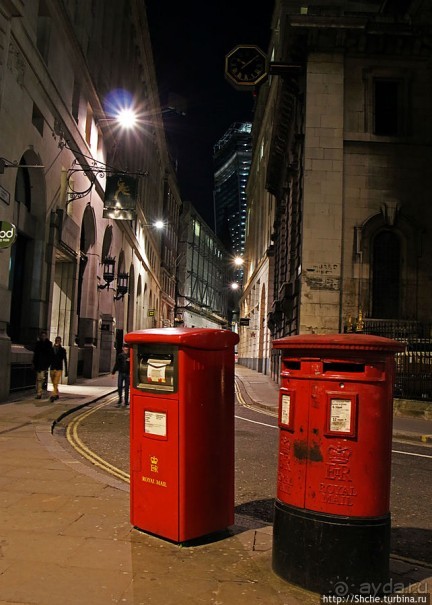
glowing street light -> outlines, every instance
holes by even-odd
[[[110,91],[106,96],[103,103],[106,118],[104,121],[116,122],[121,127],[125,129],[131,129],[135,127],[138,121],[137,104],[131,92],[125,89],[119,88]]]
[[[230,284],[231,289],[235,291],[239,289],[240,288],[240,284],[238,282],[234,282]]]
[[[137,122],[137,116],[135,112],[132,108],[126,108],[119,111],[119,112],[115,119],[119,124],[122,128],[129,129],[134,128]]]
[[[239,267],[243,265],[244,263],[244,259],[240,256],[236,256],[234,259],[234,264]]]

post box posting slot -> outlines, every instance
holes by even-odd
[[[136,352],[135,376],[134,387],[147,392],[177,392],[177,376],[178,372],[177,355],[177,351],[167,347],[150,347],[138,344]]]

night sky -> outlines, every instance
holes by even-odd
[[[157,78],[162,106],[170,103],[170,95],[178,95],[186,101],[186,116],[165,114],[166,132],[172,154],[178,161],[178,177],[182,199],[191,201],[209,225],[213,228],[213,167],[212,162],[213,146],[234,121],[253,121],[254,98],[252,92],[238,92],[225,80],[224,71],[225,55],[238,44],[257,44],[267,53],[270,36],[271,17],[274,4],[272,0],[265,0],[259,10],[251,0],[220,0],[216,3],[194,0],[179,1],[167,0],[147,0],[147,9]]]

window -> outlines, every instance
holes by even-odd
[[[401,67],[374,67],[370,66],[363,70],[365,113],[364,131],[374,137],[406,137],[411,135],[412,126],[411,122],[412,106],[411,92],[414,75],[412,70]]]
[[[374,134],[382,136],[396,136],[401,134],[401,92],[402,84],[399,80],[385,79],[376,79],[374,82]]]
[[[81,92],[81,85],[79,80],[76,77],[74,81],[72,100],[72,116],[77,124],[79,120],[79,111]]]
[[[41,136],[43,136],[44,120],[43,116],[38,107],[34,104],[33,105],[32,118],[32,122],[36,129],[37,129]]]
[[[40,0],[37,21],[37,39],[36,41],[37,47],[45,63],[47,63],[49,50],[49,45],[51,30],[51,20],[47,6],[45,0]]]
[[[92,126],[93,124],[93,112],[89,104],[87,107],[87,113],[85,131],[85,139],[89,146],[91,145]]]

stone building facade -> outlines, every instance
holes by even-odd
[[[0,253],[0,400],[12,389],[31,384],[31,349],[41,329],[45,329],[52,339],[60,334],[69,356],[69,382],[80,374],[88,378],[111,369],[115,351],[127,331],[173,322],[174,298],[173,278],[161,278],[161,255],[168,260],[176,243],[176,236],[154,230],[153,221],[163,218],[167,224],[176,224],[181,203],[165,140],[144,4],[135,0],[80,2],[73,0],[0,0],[0,187],[0,219],[17,226],[17,242]],[[130,220],[119,220],[103,211],[107,178],[114,174],[133,178],[136,188],[136,210]],[[113,119],[113,106],[120,108],[130,102],[139,115],[136,129],[121,131]],[[108,277],[104,263],[108,258],[114,273]]]
[[[273,302],[267,320],[272,338],[299,333],[333,333],[360,327],[365,320],[430,322],[432,239],[427,235],[432,219],[427,178],[431,155],[432,122],[430,115],[432,85],[431,70],[432,49],[431,42],[432,9],[430,3],[422,0],[350,2],[338,2],[281,0],[276,2],[272,25],[273,35],[269,50],[270,76],[259,92],[259,98],[264,99],[263,117],[269,114],[270,137],[265,188],[275,197],[274,250],[274,269],[269,286],[273,292]],[[278,362],[276,356],[272,371],[278,376]],[[259,145],[254,148],[254,156],[262,154]]]

